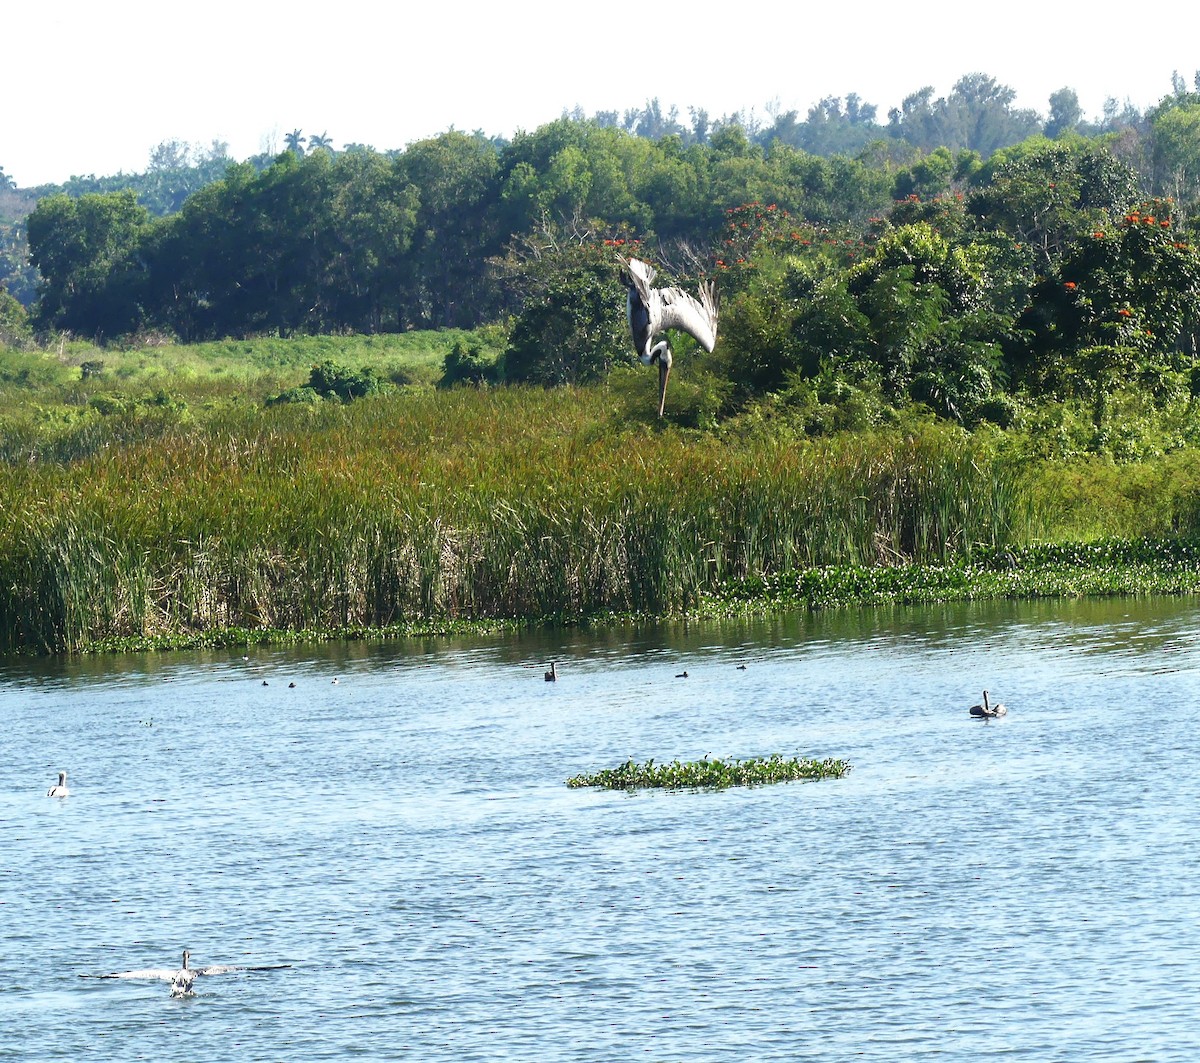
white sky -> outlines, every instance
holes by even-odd
[[[762,4],[751,6],[695,0],[669,5],[482,0],[382,4],[375,0],[277,3],[258,0],[207,0],[202,4],[136,0],[8,0],[0,10],[4,99],[0,128],[0,167],[22,187],[88,174],[144,171],[152,148],[167,139],[205,146],[223,139],[236,159],[282,147],[285,132],[328,133],[336,148],[353,141],[389,150],[452,128],[509,136],[517,129],[531,130],[579,104],[586,113],[639,107],[655,96],[664,108],[703,107],[714,119],[746,108],[765,118],[768,103],[804,114],[820,98],[855,93],[876,107],[879,121],[909,93],[929,84],[942,97],[964,73],[982,72],[1017,91],[1017,105],[1046,113],[1051,92],[1073,87],[1088,118],[1098,117],[1108,96],[1144,109],[1169,93],[1174,70],[1191,85],[1200,63],[1200,6],[1192,0],[1170,0],[1139,16],[1126,5],[1113,15],[1079,14],[1084,4],[1025,0],[986,6],[936,0],[905,8],[892,2]]]

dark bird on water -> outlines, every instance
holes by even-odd
[[[708,280],[699,285],[699,299],[676,287],[652,288],[657,273],[651,265],[631,257],[626,277],[627,289],[627,316],[634,348],[640,361],[647,365],[657,365],[659,369],[659,418],[663,415],[667,383],[673,360],[672,350],[666,337],[654,343],[655,336],[669,329],[687,332],[710,354],[714,348],[717,337],[718,300],[714,283]]]
[[[1002,703],[997,703],[993,705],[989,702],[989,695],[988,691],[984,690],[982,704],[972,705],[969,711],[971,716],[983,718],[993,718],[1003,716],[1007,713],[1007,707]]]
[[[547,682],[553,682],[557,680],[556,662],[552,662],[549,670],[544,673],[544,680]]]

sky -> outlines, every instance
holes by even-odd
[[[1084,5],[1015,0],[987,7],[937,0],[906,8],[883,0],[836,4],[741,5],[703,0],[625,8],[615,3],[466,0],[386,5],[374,0],[295,1],[289,5],[251,0],[208,0],[203,4],[164,3],[160,0],[9,0],[0,11],[5,90],[0,129],[0,166],[21,188],[82,175],[144,172],[153,147],[171,139],[204,148],[223,140],[235,159],[282,149],[287,131],[328,135],[336,148],[355,142],[388,151],[453,128],[507,137],[549,122],[578,106],[586,114],[639,107],[656,97],[665,112],[674,104],[686,125],[689,107],[704,108],[712,119],[744,110],[768,121],[771,110],[806,112],[820,98],[853,94],[876,107],[879,122],[908,95],[927,85],[943,97],[964,74],[983,73],[1016,91],[1016,105],[1047,114],[1050,94],[1064,87],[1076,90],[1086,118],[1098,118],[1108,97],[1144,110],[1168,94],[1176,70],[1191,88],[1200,63],[1200,7],[1191,0],[1168,0],[1144,23],[1130,24],[1117,15],[1079,14]]]

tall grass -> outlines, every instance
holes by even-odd
[[[628,421],[603,390],[411,392],[339,406],[220,409],[205,415],[149,408],[43,437],[27,425],[0,437],[0,646],[69,651],[97,638],[194,631],[227,626],[310,628],[379,625],[414,618],[576,616],[607,610],[662,612],[684,609],[724,580],[806,566],[898,560],[939,561],[966,555],[976,546],[1025,542],[1038,523],[1021,474],[958,431],[929,428],[842,439],[725,439]]]

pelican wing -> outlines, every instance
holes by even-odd
[[[717,301],[715,289],[711,281],[700,284],[700,299],[695,298],[678,288],[671,287],[654,290],[654,295],[660,300],[661,308],[657,315],[652,311],[652,318],[657,317],[659,330],[676,329],[689,333],[707,351],[712,353],[717,337]]]
[[[669,329],[676,329],[687,332],[709,353],[714,349],[717,335],[718,302],[715,286],[711,281],[700,283],[699,300],[677,287],[653,288],[652,284],[657,274],[653,267],[641,260],[630,258],[629,263],[630,288],[628,306],[630,324],[636,346],[643,337],[645,350],[639,350],[638,354],[648,354],[650,340],[654,334]],[[638,314],[643,313],[648,321],[639,321]],[[641,333],[641,328],[646,328],[649,332]]]
[[[246,971],[254,972],[275,970],[289,968],[291,964],[276,964],[272,965],[214,965],[197,969],[193,972],[198,976],[218,975],[226,973]]]
[[[151,980],[172,981],[178,973],[179,967],[170,969],[143,969],[124,972],[96,975],[83,974],[79,977],[92,977],[106,979]]]
[[[652,284],[657,274],[655,269],[650,264],[635,258],[629,258],[629,274],[633,285],[644,304],[649,305],[652,291]]]

